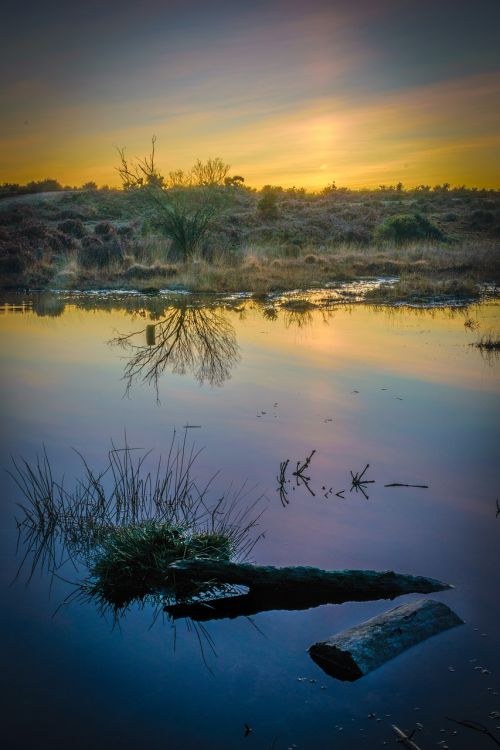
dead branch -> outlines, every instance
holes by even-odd
[[[395,725],[392,725],[392,729],[398,738],[398,742],[399,742],[411,750],[420,750],[419,746],[412,740],[414,734],[414,730],[408,735],[403,732],[400,728]]]

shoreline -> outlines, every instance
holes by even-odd
[[[397,294],[397,287],[400,282],[399,277],[383,277],[375,279],[358,279],[354,281],[332,282],[326,285],[284,290],[280,289],[262,293],[249,290],[225,291],[197,291],[177,286],[158,288],[139,288],[131,286],[96,286],[67,289],[54,287],[42,288],[30,287],[0,288],[0,302],[5,304],[4,299],[10,297],[27,297],[65,299],[109,300],[115,298],[124,299],[129,298],[178,302],[182,299],[197,304],[204,300],[209,304],[220,303],[225,305],[229,303],[240,304],[247,301],[258,302],[265,306],[275,305],[300,312],[319,310],[340,305],[360,304],[377,306],[418,308],[423,309],[448,308],[461,309],[491,301],[500,300],[500,287],[493,283],[478,285],[478,293],[474,295],[448,294]]]

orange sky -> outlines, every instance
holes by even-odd
[[[253,187],[268,183],[317,189],[331,182],[356,188],[400,181],[407,186],[444,182],[500,188],[500,68],[495,51],[500,25],[499,3],[481,0],[465,10],[449,0],[437,4],[424,0],[366,2],[275,0],[235,7],[224,0],[212,3],[146,0],[140,10],[131,2],[110,2],[104,10],[96,0],[81,6],[49,1],[43,10],[31,1],[31,23],[11,7],[8,28],[3,24],[1,58],[16,56],[20,63],[1,75],[0,181],[22,182],[51,176],[70,186],[94,179],[99,184],[118,185],[116,146],[125,146],[132,157],[146,154],[152,134],[158,137],[158,162],[163,171],[189,168],[197,158],[221,157]]]

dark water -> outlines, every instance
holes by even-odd
[[[53,613],[72,589],[70,583],[36,574],[28,587],[25,573],[11,586],[19,561],[14,516],[20,496],[9,476],[4,475],[1,510],[3,611],[1,620],[3,697],[2,746],[8,748],[291,748],[372,748],[394,743],[390,723],[416,730],[420,747],[476,748],[494,746],[489,738],[450,723],[445,717],[479,721],[500,738],[500,720],[488,715],[500,709],[499,606],[498,592],[500,516],[496,517],[499,456],[499,361],[468,345],[488,330],[499,330],[500,306],[494,301],[466,310],[392,310],[357,306],[321,309],[229,298],[207,309],[183,297],[174,303],[160,298],[76,295],[69,297],[6,297],[0,319],[1,340],[2,466],[8,467],[11,454],[32,459],[44,443],[56,471],[71,481],[80,471],[75,447],[95,466],[102,464],[111,439],[147,449],[165,453],[174,428],[200,424],[188,434],[203,450],[195,467],[201,481],[220,469],[217,490],[248,480],[249,496],[266,495],[261,539],[252,554],[255,562],[283,565],[308,564],[328,568],[389,569],[439,578],[454,584],[455,590],[432,595],[452,607],[467,623],[420,645],[356,682],[339,682],[325,675],[306,653],[311,644],[394,606],[387,601],[349,603],[293,612],[275,611],[205,624],[217,652],[213,654],[186,621],[153,620],[150,609],[132,608],[116,627],[91,604],[74,603]],[[131,340],[148,352],[146,324],[162,324],[167,341],[173,329],[184,343],[143,383],[144,370],[124,380],[133,352],[108,343],[118,333],[140,332]],[[275,487],[280,461],[303,459],[313,451],[310,488],[289,489],[287,507],[283,507]],[[369,462],[368,498],[350,491],[349,471],[360,471]],[[383,487],[392,481],[429,485],[429,489]],[[345,499],[324,493],[346,489]],[[72,582],[79,573],[69,568],[64,575]],[[475,331],[463,324],[470,318],[479,326]],[[244,723],[254,730],[245,738]],[[156,325],[155,345],[162,329]]]

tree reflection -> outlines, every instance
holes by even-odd
[[[119,335],[110,342],[115,345],[119,345],[131,353],[125,367],[124,378],[126,382],[127,391],[138,381],[154,386],[157,392],[160,375],[168,368],[175,374],[191,373],[200,384],[207,383],[212,386],[221,386],[230,376],[232,368],[240,358],[239,349],[234,328],[219,308],[193,306],[189,303],[183,303],[167,310],[161,320],[147,325],[144,329],[125,335]],[[145,343],[135,343],[141,338]]]

